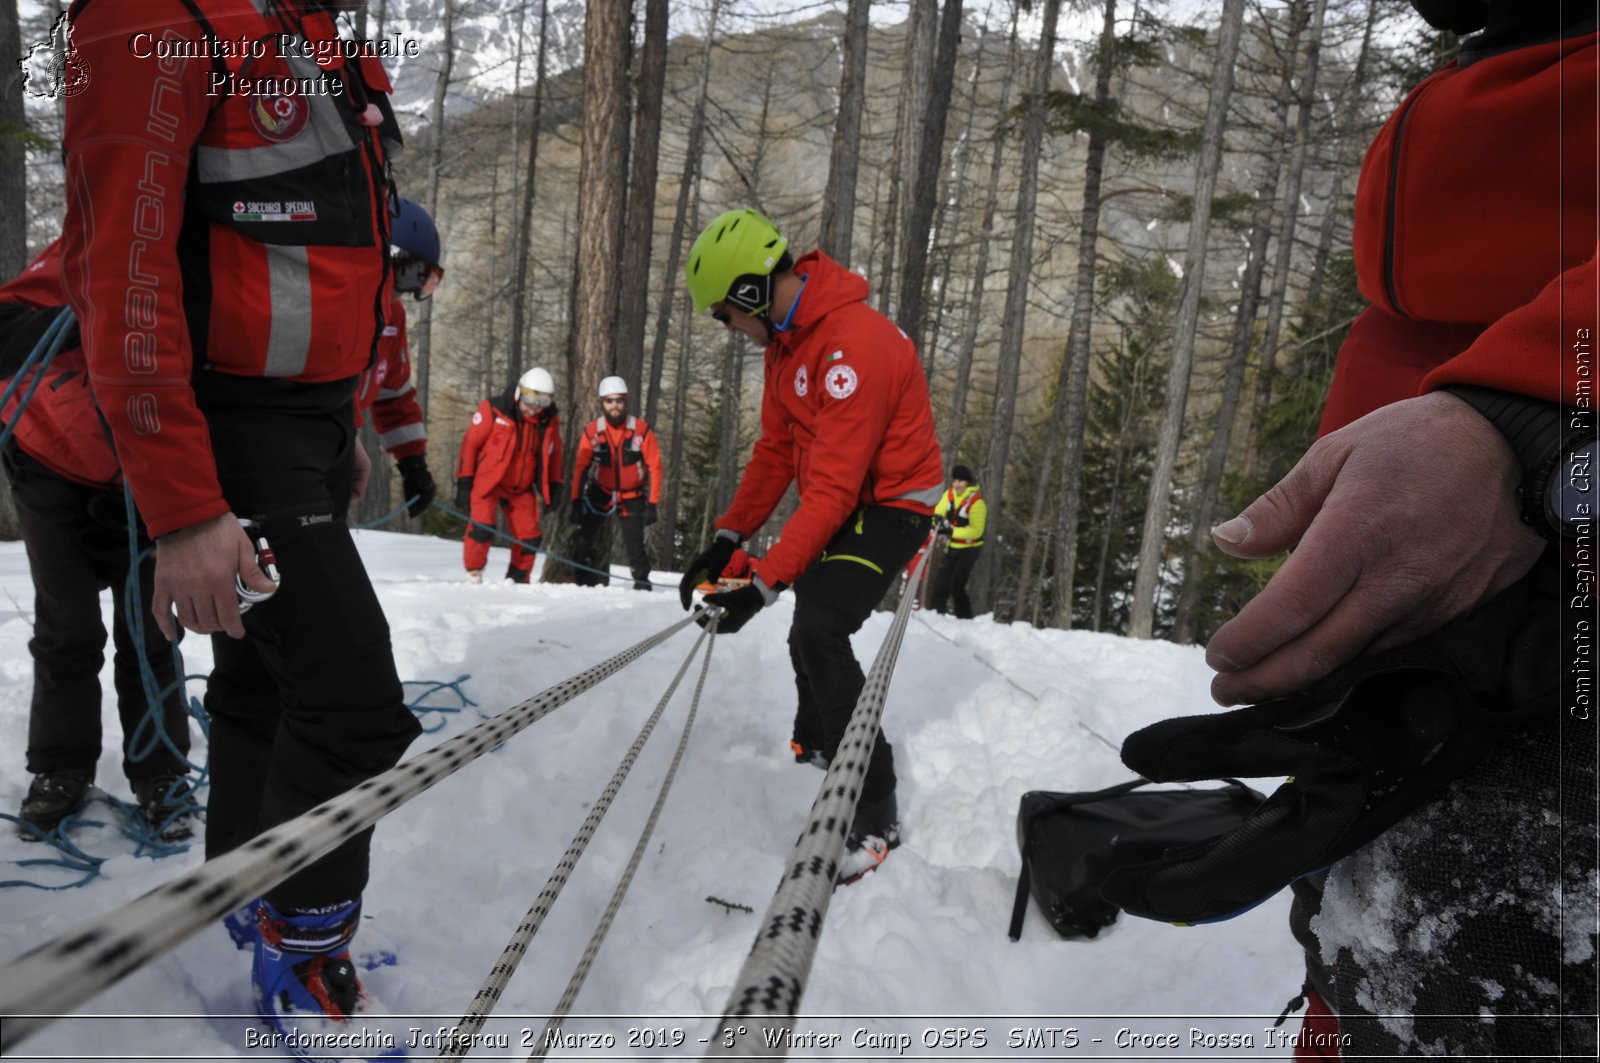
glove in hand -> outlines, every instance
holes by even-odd
[[[1542,566],[1484,606],[1423,640],[1353,662],[1299,694],[1224,713],[1164,720],[1132,734],[1122,746],[1123,763],[1151,781],[1176,782],[1233,777],[1291,776],[1235,831],[1168,851],[1160,859],[1118,869],[1102,885],[1101,896],[1134,915],[1187,924],[1224,920],[1255,906],[1298,878],[1325,868],[1364,845],[1428,801],[1504,740],[1509,729],[1555,720],[1557,611],[1551,567]]]
[[[544,508],[544,515],[548,517],[555,517],[561,510],[566,502],[567,496],[563,484],[558,483],[551,486],[551,497],[549,502]]]
[[[658,519],[658,513],[657,506],[652,503],[648,503],[645,507],[643,515],[643,526],[648,527],[656,523]]]
[[[719,534],[707,549],[690,561],[680,582],[680,600],[685,611],[691,608],[693,592],[700,583],[716,580],[721,576],[737,547],[735,540]],[[728,628],[718,628],[724,631]]]
[[[397,467],[402,479],[403,491],[406,498],[413,499],[407,510],[408,514],[414,518],[423,514],[433,502],[437,493],[436,484],[428,468],[425,457],[421,455],[411,455],[397,460]]]
[[[474,481],[472,477],[463,477],[456,480],[455,507],[464,514],[470,513],[471,495]]]
[[[775,601],[776,591],[767,591],[756,579],[748,584],[733,590],[707,595],[703,600],[705,606],[721,608],[724,612],[717,626],[717,634],[731,634],[738,631],[758,612],[768,604],[768,593]],[[710,617],[708,613],[700,616],[697,622],[703,627],[708,625]]]

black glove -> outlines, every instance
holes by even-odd
[[[940,518],[935,520],[935,530],[938,537],[947,538],[951,536],[953,529],[952,523],[948,520]]]
[[[658,519],[658,513],[657,506],[652,503],[647,503],[644,509],[642,525],[648,527],[656,523]]]
[[[456,480],[455,508],[465,514],[470,513],[471,495],[474,481],[472,477],[461,477]]]
[[[700,583],[718,579],[731,559],[737,545],[734,539],[719,534],[709,547],[690,562],[680,583],[680,599],[684,610],[690,609],[693,592]]]
[[[553,517],[557,515],[566,501],[566,494],[562,483],[551,484],[551,497],[549,502],[544,508],[544,514],[548,517]]]
[[[1233,777],[1290,776],[1240,827],[1217,837],[1167,851],[1160,859],[1117,869],[1102,884],[1102,897],[1132,914],[1185,924],[1223,920],[1254,906],[1298,878],[1327,867],[1373,839],[1434,796],[1505,739],[1509,729],[1550,720],[1557,684],[1557,615],[1552,566],[1543,566],[1473,613],[1414,643],[1352,662],[1301,693],[1230,712],[1161,721],[1132,734],[1122,746],[1123,763],[1150,780],[1169,782]]]
[[[730,634],[738,631],[758,612],[772,600],[776,600],[776,591],[769,591],[757,580],[733,590],[708,595],[702,600],[708,608],[714,606],[724,610],[717,628],[718,634]],[[703,628],[709,623],[710,613],[702,613],[697,621]]]
[[[401,476],[404,494],[407,499],[414,499],[408,507],[407,513],[412,517],[418,517],[426,511],[436,497],[437,487],[423,455],[411,455],[397,460],[397,468]]]

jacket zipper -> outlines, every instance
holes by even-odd
[[[1450,67],[1433,74],[1418,86],[1397,116],[1388,177],[1384,226],[1383,280],[1385,293],[1395,314],[1404,317],[1408,316],[1400,303],[1395,275],[1395,245],[1399,171],[1406,125],[1411,113],[1423,94],[1439,76],[1454,68]]]

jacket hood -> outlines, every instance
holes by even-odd
[[[793,323],[787,331],[777,334],[779,341],[788,345],[811,325],[834,310],[852,303],[865,302],[869,293],[868,281],[843,267],[822,251],[815,250],[800,258],[794,266],[794,273],[805,277],[805,286],[801,294]]]

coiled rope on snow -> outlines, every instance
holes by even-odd
[[[606,679],[697,619],[704,610],[698,611],[619,653],[330,800],[113,911],[89,920],[0,969],[0,1013],[9,1017],[0,1030],[0,1055],[14,1050],[25,1038],[301,869],[570,700]]]

